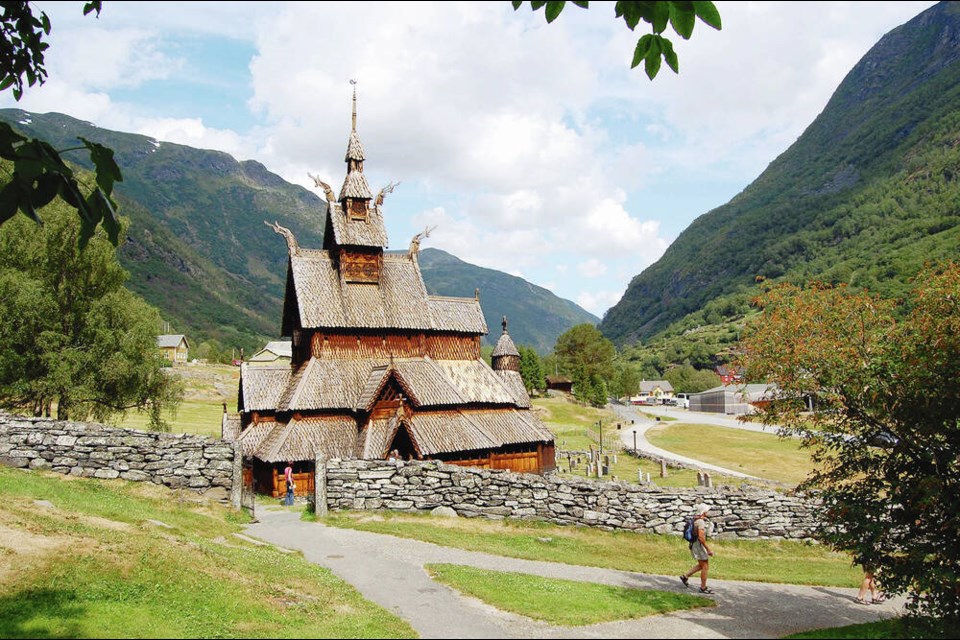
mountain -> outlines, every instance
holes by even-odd
[[[111,131],[58,113],[36,114],[14,109],[0,110],[0,117],[26,134],[46,140],[59,149],[77,146],[78,135],[112,148],[125,178],[114,189],[122,214],[130,220],[126,239],[119,251],[121,263],[132,274],[127,286],[159,309],[173,332],[188,334],[193,346],[213,338],[226,345],[256,350],[279,333],[287,263],[286,243],[263,223],[277,221],[294,232],[303,247],[322,247],[327,202],[308,190],[283,180],[256,161],[239,162],[226,153],[153,140],[147,136]],[[463,263],[446,253],[430,249],[420,252],[426,286],[439,294],[472,296],[476,287],[482,288],[484,310],[494,343],[500,333],[500,316],[506,313],[511,320],[514,339],[548,352],[558,335],[576,323],[599,321],[584,310],[518,278]],[[435,253],[458,263],[450,272],[430,268]],[[64,157],[90,169],[86,155],[66,153]]]
[[[621,301],[607,312],[600,326],[603,334],[621,345],[699,330],[708,325],[742,318],[758,280],[845,282],[887,296],[899,296],[924,262],[960,256],[960,24],[960,3],[942,2],[884,36],[847,75],[824,109],[802,136],[750,185],[728,203],[701,216],[683,232],[658,261],[633,279]]]
[[[419,253],[419,262],[428,292],[438,295],[469,297],[479,288],[482,310],[494,343],[501,333],[501,320],[504,315],[508,317],[508,330],[515,343],[531,346],[544,355],[552,350],[557,337],[572,326],[583,323],[596,324],[599,319],[572,302],[558,297],[548,290],[530,283],[521,278],[498,271],[469,264],[442,250],[428,247]]]

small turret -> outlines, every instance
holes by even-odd
[[[495,371],[520,371],[520,355],[514,343],[510,337],[507,330],[507,318],[503,315],[502,324],[502,334],[495,347],[492,354],[492,369]]]

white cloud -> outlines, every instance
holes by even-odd
[[[607,272],[607,265],[592,257],[591,259],[578,264],[578,270],[581,276],[591,278],[599,277]]]
[[[577,304],[599,317],[602,317],[605,311],[621,299],[626,289],[625,288],[613,291],[598,291],[582,292],[577,295],[576,300]]]
[[[158,33],[143,29],[107,29],[95,26],[76,31],[69,31],[60,36],[51,38],[52,42],[47,59],[47,66],[50,77],[69,81],[73,86],[93,90],[134,87],[148,80],[167,78],[176,74],[183,65],[183,61],[165,54],[160,48]]]
[[[109,127],[258,160],[289,180],[308,187],[307,170],[339,184],[350,118],[349,78],[359,79],[359,130],[369,156],[366,170],[372,185],[402,179],[405,198],[388,201],[387,214],[392,233],[402,235],[440,223],[429,242],[471,262],[558,285],[556,291],[598,314],[618,300],[630,278],[662,255],[669,243],[651,201],[670,201],[668,189],[690,191],[722,183],[730,194],[741,190],[812,121],[851,66],[884,33],[933,3],[717,3],[725,26],[719,33],[699,23],[691,40],[673,39],[682,65],[679,77],[664,68],[654,83],[628,65],[637,37],[614,17],[612,4],[598,4],[585,11],[570,5],[551,26],[526,6],[515,13],[508,3],[137,3],[106,3],[102,19],[83,18],[74,3],[51,4],[55,38],[48,57],[51,81],[29,91],[20,107],[38,111],[60,111]],[[252,98],[247,106],[259,123],[243,135],[197,117],[169,115],[148,95],[139,104],[131,95],[148,81],[176,78],[190,65],[170,42],[176,38],[209,36],[253,41],[258,52],[249,65]],[[584,279],[604,277],[610,291],[594,291]],[[406,247],[408,237],[393,237],[392,247]]]

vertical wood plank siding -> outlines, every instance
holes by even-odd
[[[373,335],[342,334],[315,332],[311,340],[311,349],[313,357],[329,359],[376,359],[429,357],[435,360],[480,360],[480,336],[454,334],[442,335],[428,335],[421,332],[416,333],[404,332]]]

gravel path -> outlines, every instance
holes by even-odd
[[[715,592],[716,607],[580,627],[557,627],[503,612],[431,580],[422,566],[428,563],[455,563],[496,570],[518,572],[631,587],[696,592],[696,588],[685,589],[677,578],[545,562],[529,561],[460,550],[392,536],[338,528],[301,521],[298,513],[261,506],[257,512],[262,521],[246,527],[248,535],[284,548],[301,551],[308,560],[328,568],[356,588],[366,597],[407,620],[424,638],[775,638],[802,630],[874,621],[901,614],[903,600],[892,600],[879,605],[866,606],[855,604],[856,588],[812,587],[709,580]],[[722,561],[722,542],[717,543],[718,560]]]

